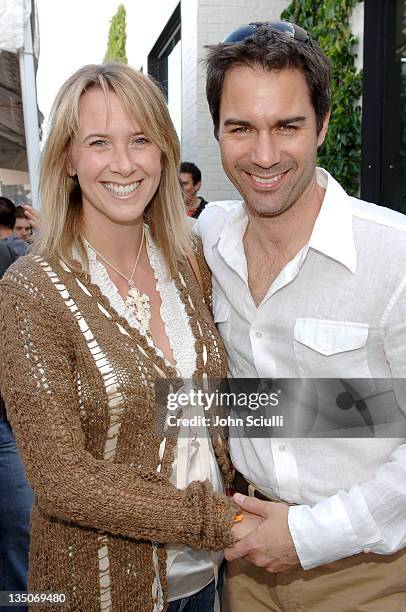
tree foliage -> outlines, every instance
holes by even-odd
[[[354,195],[359,193],[361,161],[361,110],[359,102],[362,92],[362,73],[356,69],[355,64],[357,40],[351,31],[350,20],[353,9],[361,0],[352,0],[293,0],[286,10],[281,14],[282,19],[296,23],[310,32],[330,59],[332,64],[332,112],[329,129],[325,142],[319,151],[318,163],[332,173],[348,192]]]
[[[126,10],[123,4],[120,4],[115,15],[112,18],[110,22],[110,27],[108,39],[107,50],[103,62],[117,61],[127,64],[126,47]]]

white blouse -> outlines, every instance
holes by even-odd
[[[160,313],[180,377],[190,379],[196,368],[195,340],[185,308],[175,284],[168,273],[163,256],[153,241],[147,226],[145,226],[147,252],[156,281],[156,288],[161,298]],[[223,558],[222,553],[213,553],[209,551],[194,550],[182,543],[166,545],[167,558],[168,600],[171,601],[192,595],[202,589],[217,576],[217,569]],[[215,491],[224,491],[220,473],[209,437],[197,439],[191,430],[180,432],[175,452],[170,481],[179,489],[185,488],[190,482],[197,480],[210,480]],[[89,261],[89,270],[92,282],[98,285],[103,294],[107,297],[112,307],[145,337],[149,345],[154,346],[155,352],[169,364],[161,350],[155,346],[151,336],[135,317],[132,311],[126,306],[115,285],[111,280],[103,263],[96,258],[96,254],[87,242],[87,250]],[[162,458],[165,446],[165,439],[161,445],[160,453]],[[162,600],[162,591],[158,583],[158,599]],[[155,563],[159,562],[155,556]]]

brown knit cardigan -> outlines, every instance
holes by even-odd
[[[237,507],[227,498],[214,492],[208,482],[194,482],[184,490],[177,490],[169,481],[176,439],[168,438],[163,459],[159,459],[160,436],[156,434],[154,388],[155,377],[176,377],[176,370],[166,365],[141,335],[113,310],[106,298],[85,273],[77,273],[55,259],[30,256],[20,259],[10,268],[0,284],[0,380],[7,411],[36,501],[32,512],[29,589],[35,591],[68,592],[70,611],[152,612],[156,610],[157,584],[160,580],[164,595],[164,611],[167,607],[166,555],[163,543],[180,542],[199,549],[221,549],[232,543],[231,525]],[[220,377],[226,374],[225,353],[205,301],[191,269],[185,263],[175,281],[186,309],[196,341],[197,365],[194,377]],[[199,255],[199,261],[206,288],[211,283]],[[226,464],[220,448],[214,447],[224,469]]]

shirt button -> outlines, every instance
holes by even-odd
[[[280,452],[284,452],[286,450],[286,446],[282,444],[280,445],[279,446],[279,450]]]
[[[258,331],[255,333],[255,335],[257,338],[261,338],[262,337],[262,333]]]

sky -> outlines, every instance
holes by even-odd
[[[120,0],[37,0],[40,40],[40,56],[37,77],[38,106],[47,119],[53,101],[61,85],[75,70],[86,64],[102,62],[106,51],[110,21],[117,10]],[[144,58],[139,50],[147,48],[149,32],[137,31],[135,41],[127,40],[127,55],[131,55],[131,62],[134,67],[139,68]],[[143,16],[155,7],[153,1],[148,8],[144,0],[130,0],[127,11],[143,10]],[[158,0],[162,7],[173,4],[170,0]]]
[[[40,40],[40,57],[37,75],[37,86],[38,104],[42,113],[47,117],[53,101],[60,86],[75,70],[87,63],[100,63],[103,59],[106,50],[110,19],[117,10],[118,0],[72,0],[68,2],[51,0],[37,0]]]

